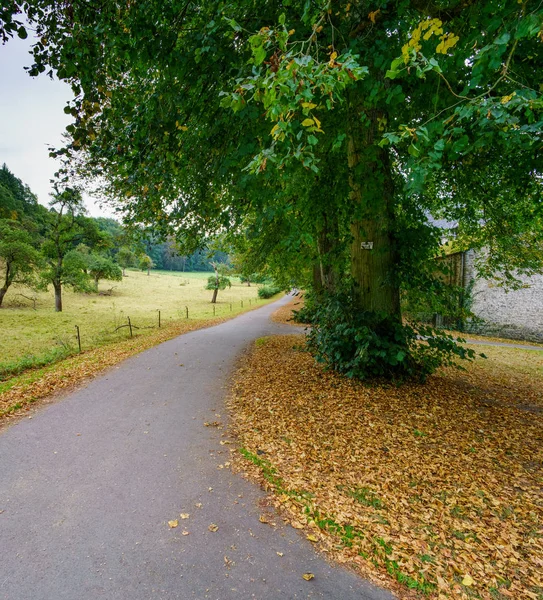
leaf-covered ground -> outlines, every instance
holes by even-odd
[[[426,385],[365,385],[323,371],[302,348],[303,335],[260,339],[238,372],[231,400],[232,424],[240,446],[238,466],[264,483],[295,528],[305,528],[309,538],[336,559],[355,567],[364,575],[395,589],[400,597],[518,599],[543,600],[543,353],[503,348],[483,348],[488,360],[480,360],[465,373],[450,369],[430,378]]]

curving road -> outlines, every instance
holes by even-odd
[[[257,337],[291,331],[288,326],[271,323],[268,316],[278,307],[276,303],[245,314],[220,325],[186,334],[129,359],[56,404],[51,405],[0,433],[0,600],[133,600],[214,599],[219,600],[321,598],[343,600],[390,600],[394,596],[369,584],[344,569],[331,566],[316,554],[308,541],[278,519],[276,529],[258,521],[265,493],[239,476],[220,466],[229,458],[228,446],[220,444],[224,430],[204,426],[204,422],[226,422],[224,398],[229,375],[239,354]],[[301,579],[304,572],[316,574],[311,582]],[[170,530],[168,520],[178,519],[179,527]],[[180,519],[180,513],[189,513],[188,519]],[[210,532],[211,523],[219,528]]]

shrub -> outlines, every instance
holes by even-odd
[[[463,341],[425,325],[404,324],[384,314],[358,310],[350,292],[324,298],[311,304],[310,315],[312,325],[307,338],[308,347],[318,362],[349,377],[362,379],[379,378],[400,381],[415,377],[423,380],[442,365],[456,365],[456,359],[474,359],[474,350],[464,348],[457,343]]]
[[[259,298],[263,299],[267,299],[272,297],[282,291],[278,286],[272,284],[268,285],[265,285],[258,289],[258,294]]]

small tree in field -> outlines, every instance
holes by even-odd
[[[32,246],[32,242],[30,234],[22,228],[21,224],[15,221],[5,219],[0,221],[0,265],[4,271],[2,285],[0,288],[0,306],[9,287],[14,283],[18,283],[30,285],[35,283],[34,275],[41,261],[38,251]]]
[[[41,275],[42,282],[41,287],[46,288],[49,284],[53,285],[55,296],[55,311],[62,312],[62,287],[67,285],[78,291],[90,291],[86,257],[82,247],[78,250],[75,249],[96,236],[96,228],[91,220],[83,216],[83,203],[80,191],[75,188],[66,188],[62,191],[55,190],[48,218],[46,237],[42,246],[42,251],[46,266]]]
[[[104,279],[114,281],[118,281],[122,280],[122,271],[118,264],[111,259],[92,252],[88,257],[87,262],[87,268],[89,275],[93,278],[94,282],[95,290],[98,291],[98,284],[100,279]]]
[[[215,274],[209,277],[206,289],[213,290],[213,295],[211,303],[216,303],[218,292],[219,290],[223,290],[231,287],[231,281],[226,275],[227,267],[223,264],[211,263],[213,267]]]
[[[118,263],[122,269],[122,276],[126,276],[126,268],[134,266],[137,262],[136,256],[130,248],[126,246],[122,246],[119,250],[117,254],[117,259]]]
[[[145,254],[139,257],[139,267],[142,271],[147,270],[147,274],[149,277],[150,273],[150,269],[154,267],[154,263],[150,256],[149,256]]]

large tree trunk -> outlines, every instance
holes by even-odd
[[[2,288],[0,288],[0,308],[2,305],[2,303],[5,295],[12,281],[10,276],[11,272],[11,263],[7,261],[6,268],[5,279],[4,284]]]
[[[0,308],[2,305],[3,300],[8,288],[9,287],[5,285],[1,288],[0,289]]]
[[[337,264],[333,261],[337,258],[339,242],[339,231],[337,215],[333,210],[330,214],[322,213],[322,220],[316,233],[317,247],[317,259],[313,265],[313,290],[317,296],[324,294],[333,294],[336,290],[340,275]]]
[[[375,141],[379,117],[384,116],[374,110],[365,114],[368,118],[362,126],[359,114],[354,115],[352,132],[348,144],[348,163],[350,170],[351,197],[355,205],[356,217],[351,226],[352,240],[351,253],[351,274],[355,284],[355,294],[356,302],[360,310],[381,313],[394,320],[401,320],[399,287],[396,276],[397,254],[393,232],[393,201],[394,191],[390,159],[387,152],[376,145]]]
[[[62,286],[60,282],[58,281],[54,281],[53,284],[55,295],[55,308],[56,312],[62,312]]]

